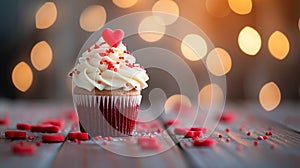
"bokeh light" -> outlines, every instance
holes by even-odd
[[[104,7],[99,5],[92,5],[83,10],[83,11],[80,16],[80,25],[82,29],[88,32],[93,32],[98,30],[105,24],[107,16],[106,15],[106,11]]]
[[[209,14],[213,15],[211,16],[219,17],[223,17],[227,16],[230,12],[229,6],[227,0],[206,0],[206,8]]]
[[[285,35],[279,31],[275,31],[270,37],[268,41],[268,48],[270,52],[276,59],[281,60],[282,60],[288,55],[290,47],[289,41]]]
[[[158,23],[158,18],[154,18],[153,16],[149,16],[145,18],[144,18],[139,25],[138,29],[138,33],[140,37],[144,40],[148,42],[154,42],[160,40],[163,36],[165,32],[166,29],[164,25]]]
[[[19,90],[23,92],[25,92],[29,89],[32,84],[33,78],[33,74],[31,69],[28,64],[22,61],[23,62],[18,63],[14,68],[12,72],[12,77],[11,75],[12,81],[15,87]]]
[[[217,76],[219,76],[227,74],[230,70],[232,66],[232,63],[231,58],[228,52],[225,50],[221,48],[215,48],[209,53],[206,59],[206,61],[207,69],[213,74]]]
[[[206,56],[207,52],[207,45],[205,40],[200,36],[196,34],[190,34],[186,36],[185,36],[181,44],[181,49],[183,56],[187,59],[191,61],[197,61],[201,59]]]
[[[163,21],[159,24],[169,25],[175,22],[177,19],[179,15],[179,8],[176,2],[175,2],[171,0],[160,0],[156,2],[152,8],[153,16],[161,18],[159,21]],[[164,14],[165,13],[167,14]]]
[[[31,58],[31,62],[35,69],[36,69],[39,71],[41,71],[47,68],[50,64],[52,60],[53,55],[52,50],[49,44],[45,41],[40,41],[42,42],[39,42],[32,48],[30,58]]]
[[[281,100],[281,93],[279,87],[273,82],[267,82],[261,89],[259,95],[259,101],[261,105],[266,111],[270,111],[275,109],[279,104]]]
[[[135,5],[138,1],[139,0],[112,0],[113,3],[117,6],[121,8],[129,8]]]
[[[298,21],[298,27],[300,32],[300,17]]]
[[[38,11],[36,12],[35,19],[36,28],[39,29],[46,29],[53,25],[55,22],[57,18],[57,9],[54,3],[52,2],[46,2],[45,4],[40,7]]]
[[[249,14],[251,12],[252,8],[252,0],[228,0],[229,6],[231,10],[238,14],[242,15]]]
[[[253,56],[257,54],[261,48],[262,43],[261,38],[259,34],[254,28],[247,26],[240,31],[238,38],[238,44],[241,50],[245,53],[249,55]]]
[[[192,106],[190,99],[186,96],[185,95],[175,94],[177,95],[173,95],[168,98],[165,103],[164,108],[164,109],[166,113],[177,111],[179,108],[180,107],[187,107],[191,108]]]
[[[200,107],[200,108],[204,109],[208,109],[213,105],[217,105],[221,104],[224,100],[224,95],[222,89],[216,84],[212,83],[205,86],[201,89],[198,95],[198,103]]]

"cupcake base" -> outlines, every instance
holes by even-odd
[[[73,95],[73,99],[82,129],[81,131],[88,132],[91,137],[100,136],[126,136],[131,135],[135,129],[139,106],[142,96],[107,96],[85,95]]]

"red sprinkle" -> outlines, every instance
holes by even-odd
[[[26,132],[24,131],[5,131],[5,136],[6,138],[17,139],[25,139],[26,137]]]
[[[265,140],[268,139],[268,136],[264,135],[266,136],[263,136],[264,141]]]
[[[217,136],[221,139],[223,137],[222,134],[220,134]]]
[[[254,141],[253,145],[254,143],[254,146],[256,146],[260,143],[258,141]]]
[[[257,139],[259,140],[263,140],[264,139],[263,136],[258,136]]]
[[[193,143],[194,146],[204,146],[211,147],[215,145],[216,144],[216,140],[212,138],[207,138],[206,140],[202,141],[198,140],[194,140]]]
[[[50,134],[46,135],[43,135],[42,137],[42,141],[48,143],[53,143],[64,142],[65,138],[64,135],[60,134]]]
[[[203,133],[201,132],[203,131],[194,131],[194,137],[201,137]]]
[[[4,118],[0,118],[0,125],[9,125],[10,121],[10,120],[7,116]]]
[[[224,112],[221,117],[220,120],[221,122],[228,123],[232,123],[235,119],[236,116],[234,112],[230,111],[226,112]]]
[[[247,132],[247,136],[250,136],[251,134],[251,132]]]
[[[12,149],[13,153],[24,156],[25,155],[32,155],[36,153],[36,149],[34,145],[30,144],[15,144],[11,146],[11,151]]]
[[[28,136],[28,140],[33,140],[35,138],[32,136]]]
[[[43,121],[38,125],[50,125],[57,126],[61,128],[64,124],[64,121],[59,119],[48,119]]]
[[[230,138],[226,138],[226,142],[230,142]]]
[[[244,131],[243,130],[242,126],[241,128],[239,128],[240,131]]]
[[[41,124],[43,125],[39,125],[31,126],[31,132],[36,132],[51,133],[55,133],[59,132],[60,128],[60,127],[50,124]]]
[[[168,126],[179,124],[179,121],[175,119],[170,119],[172,120],[168,120],[166,123],[167,127]]]
[[[36,146],[41,146],[42,143],[39,141],[37,141],[36,144]]]
[[[194,137],[194,131],[188,131],[185,136],[185,138],[190,138]]]
[[[19,123],[16,125],[17,129],[22,130],[30,130],[31,129],[31,125],[27,123]]]
[[[226,127],[225,132],[229,133],[227,132],[230,132],[230,130],[231,129],[227,128]]]
[[[94,46],[94,49],[98,49],[99,47],[96,43]]]
[[[88,140],[88,133],[74,132],[70,132],[68,135],[68,139],[70,140],[74,140],[75,142],[75,139],[82,140]]]

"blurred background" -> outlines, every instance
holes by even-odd
[[[0,98],[5,99],[20,99],[71,100],[71,90],[70,81],[67,76],[69,71],[73,67],[79,52],[82,46],[92,33],[98,30],[106,23],[121,16],[135,12],[150,11],[161,11],[185,18],[192,22],[202,29],[216,47],[207,51],[205,60],[209,73],[218,76],[226,75],[227,85],[227,100],[239,100],[252,99],[258,102],[268,111],[272,110],[277,107],[280,102],[294,100],[298,101],[300,96],[300,0],[290,0],[286,1],[278,0],[193,0],[184,1],[176,0],[78,0],[51,1],[37,0],[32,1],[16,0],[0,1],[0,20],[1,24],[0,29],[1,42],[0,49],[1,54],[0,89]],[[201,49],[201,37],[189,34],[180,42],[172,40],[164,34],[169,25],[176,24],[176,17],[165,24],[159,25],[148,18],[141,18],[139,29],[152,29],[162,33],[153,35],[146,35],[138,34],[125,40],[128,45],[128,50],[133,51],[146,46],[154,46],[165,47],[170,49],[184,59],[191,68],[196,76],[207,72],[203,70],[203,64],[199,57],[189,49],[185,47],[183,42],[196,41]],[[168,97],[178,94],[178,88],[169,85],[175,80],[166,73],[151,68],[149,86],[143,94],[147,95],[152,88],[159,87],[164,88]],[[208,80],[199,78],[199,97],[208,94],[210,89],[214,87]],[[216,56],[216,52],[225,70],[220,71],[214,63]],[[160,74],[159,78],[154,74]]]

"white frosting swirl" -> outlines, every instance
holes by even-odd
[[[119,89],[123,88],[124,91],[128,91],[133,89],[140,90],[145,88],[148,86],[146,82],[149,78],[145,71],[143,67],[135,63],[136,61],[135,57],[131,53],[127,51],[126,46],[122,42],[116,47],[111,47],[101,38],[96,44],[92,46],[86,51],[82,55],[73,69],[69,74],[72,78],[75,85],[86,90],[91,91],[95,88],[102,90],[112,90]]]

